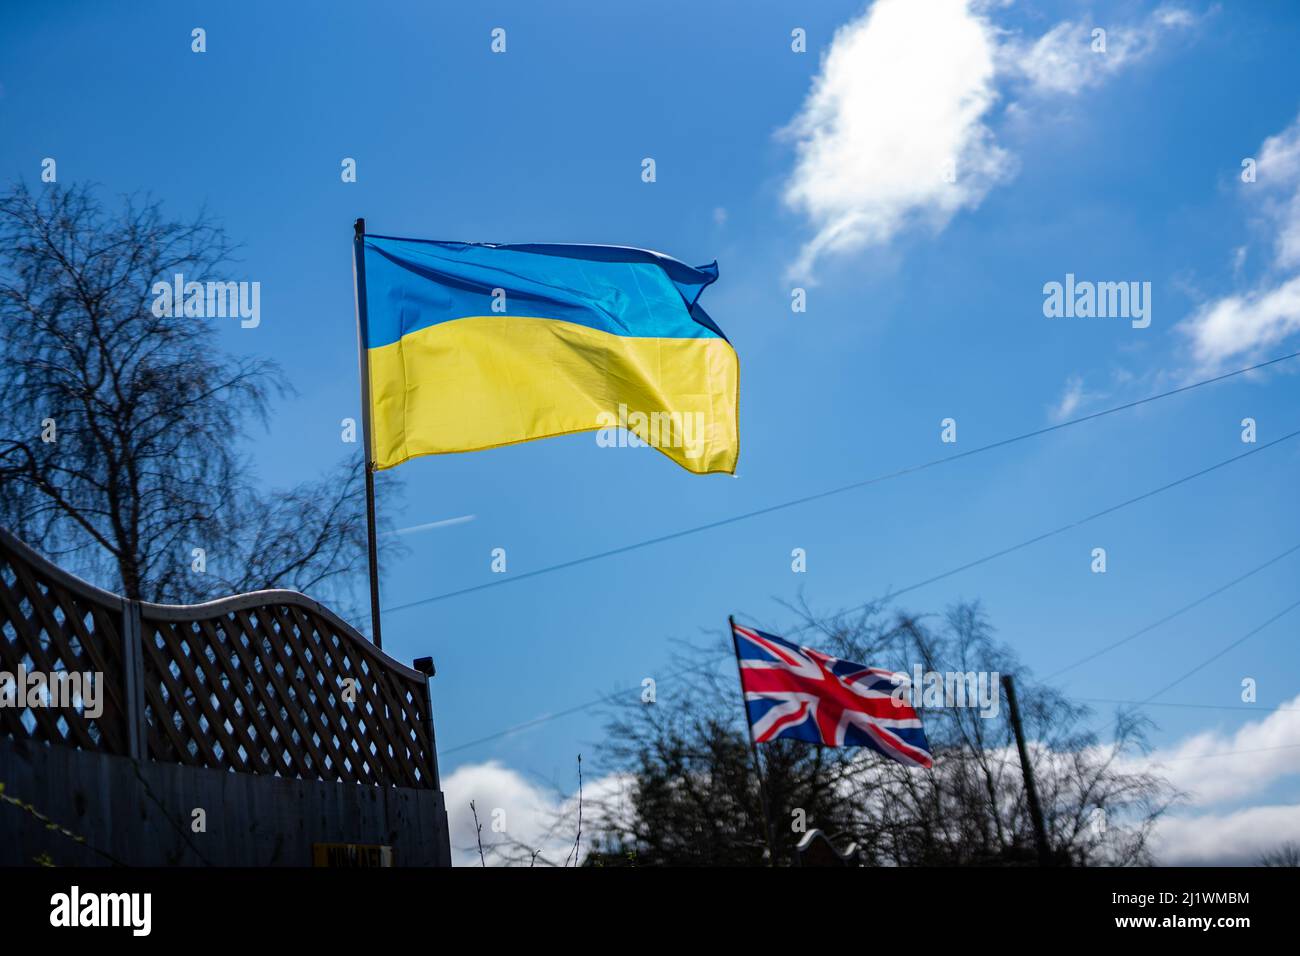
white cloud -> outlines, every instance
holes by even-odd
[[[1281,844],[1293,841],[1300,842],[1300,804],[1253,807],[1221,815],[1204,814],[1187,817],[1165,817],[1157,823],[1151,838],[1153,856],[1164,866],[1216,865],[1255,865],[1263,853],[1277,850]]]
[[[1300,117],[1280,133],[1266,139],[1261,146],[1257,159],[1256,182],[1248,185],[1257,187],[1265,206],[1265,216],[1275,227],[1274,264],[1279,268],[1290,268],[1300,265]]]
[[[1247,261],[1249,250],[1248,246],[1244,245],[1234,248],[1232,255],[1232,264],[1234,277],[1239,277]]]
[[[1295,123],[1279,133],[1265,139],[1258,154],[1257,180],[1263,186],[1293,187],[1300,176],[1300,126]]]
[[[496,761],[461,766],[441,781],[447,807],[454,866],[481,866],[475,824],[469,801],[474,801],[482,834],[487,865],[499,865],[513,857],[518,860],[525,848],[542,852],[537,865],[562,865],[574,847],[577,819],[577,794],[562,794],[558,790],[532,782],[519,773]],[[590,838],[600,814],[620,806],[625,797],[626,777],[611,775],[586,781],[583,788],[583,856],[590,847]],[[501,821],[505,828],[500,832],[494,831],[494,821]]]
[[[1187,795],[1180,808],[1157,821],[1151,845],[1154,858],[1162,865],[1255,865],[1262,853],[1275,850],[1286,841],[1300,841],[1300,806],[1263,805],[1215,812],[1210,807],[1257,798],[1269,787],[1300,772],[1300,695],[1277,709],[1230,732],[1215,730],[1203,731],[1142,757],[1121,761],[1121,771],[1148,771],[1162,776]]]
[[[1235,356],[1254,354],[1300,330],[1300,275],[1276,285],[1239,295],[1230,295],[1204,305],[1180,327],[1190,338],[1194,358],[1200,367],[1206,369],[1216,368]]]
[[[785,203],[806,215],[815,232],[804,245],[790,275],[810,282],[815,264],[826,254],[841,254],[886,244],[906,228],[920,225],[940,232],[959,211],[977,208],[991,189],[1015,176],[1017,157],[997,143],[989,121],[999,97],[996,81],[1003,75],[1039,93],[1078,93],[1145,57],[1165,33],[1194,22],[1191,13],[1164,7],[1135,25],[1113,27],[1107,34],[1107,53],[1093,53],[1090,26],[1063,22],[1032,43],[998,30],[986,16],[997,4],[967,0],[877,0],[864,14],[837,30],[806,102],[784,133],[796,141],[796,163],[784,190]]]
[[[1002,48],[1005,69],[1021,74],[1036,92],[1076,95],[1085,89],[1096,87],[1121,70],[1145,58],[1153,52],[1168,33],[1194,25],[1195,19],[1188,11],[1177,8],[1160,8],[1140,22],[1127,24],[1061,22],[1034,42],[1010,41]],[[1095,30],[1105,30],[1104,36],[1094,36]]]
[[[977,207],[990,187],[1010,174],[1010,155],[996,145],[983,118],[994,102],[994,39],[987,21],[970,10],[964,0],[878,0],[865,15],[838,30],[809,97],[787,131],[797,139],[797,162],[784,194],[787,203],[805,213],[817,229],[792,271],[807,276],[818,257],[885,243],[907,224],[920,220],[940,230],[959,209]]]
[[[1144,768],[1160,774],[1188,795],[1188,806],[1205,806],[1249,797],[1282,778],[1300,773],[1300,695],[1257,721],[1248,722],[1234,732],[1207,731],[1193,735],[1171,747],[1155,750],[1140,761]]]
[[[1084,390],[1082,377],[1078,375],[1071,375],[1067,380],[1065,389],[1058,403],[1050,412],[1050,420],[1058,423],[1069,419],[1082,405],[1086,401],[1094,397]]]
[[[1214,369],[1240,356],[1252,356],[1300,331],[1300,275],[1293,274],[1300,261],[1300,117],[1282,132],[1265,140],[1258,152],[1255,182],[1240,184],[1259,205],[1270,235],[1273,252],[1271,268],[1253,288],[1206,302],[1178,327],[1188,339],[1194,360],[1201,369]],[[1239,252],[1239,261],[1244,262],[1245,254]]]
[[[485,847],[490,846],[501,836],[493,831],[494,816],[501,810],[509,834],[531,846],[550,826],[559,802],[515,771],[495,761],[483,764],[461,766],[442,781],[448,812],[450,837],[455,865],[478,865],[477,834],[470,802],[474,801]]]

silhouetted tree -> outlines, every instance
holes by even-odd
[[[184,603],[235,591],[277,586],[330,594],[347,604],[350,579],[364,575],[365,534],[360,453],[320,480],[264,494],[241,447],[249,424],[266,421],[269,400],[287,391],[276,365],[267,359],[232,356],[220,349],[213,320],[155,314],[153,287],[179,273],[195,281],[218,279],[233,250],[222,229],[201,215],[190,223],[170,221],[157,203],[125,200],[117,212],[106,211],[89,187],[43,186],[36,194],[19,184],[0,198],[0,521],[34,545],[131,598]],[[191,571],[191,548],[203,547],[210,563],[204,575]]]
[[[1260,854],[1259,865],[1263,867],[1280,868],[1300,867],[1300,842],[1288,841],[1283,843],[1273,850]]]
[[[863,748],[830,748],[783,740],[760,745],[775,831],[777,863],[788,863],[802,834],[793,826],[798,819],[820,829],[842,850],[855,843],[864,860],[881,865],[1016,865],[1037,863],[1017,753],[1001,702],[995,716],[964,706],[920,710],[936,761],[930,770],[903,766]],[[1091,711],[1032,681],[1009,649],[997,643],[978,605],[961,604],[933,627],[905,614],[887,620],[878,608],[823,618],[800,605],[794,639],[842,658],[911,674],[916,663],[925,671],[985,673],[995,696],[1001,693],[992,672],[1016,674],[1018,695],[1054,856],[1058,863],[1123,865],[1147,862],[1149,831],[1176,795],[1162,778],[1126,767],[1120,758],[1144,747],[1142,721],[1122,711],[1112,720],[1108,743],[1086,726]],[[633,784],[624,810],[592,808],[593,827],[599,832],[587,865],[757,865],[766,859],[761,805],[741,713],[739,688],[729,634],[719,646],[685,651],[654,704],[626,705],[611,720],[604,758],[609,770],[630,773]]]

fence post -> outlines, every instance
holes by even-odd
[[[136,761],[148,758],[144,685],[142,619],[140,602],[126,599],[123,603],[123,654],[128,756]]]
[[[432,773],[432,788],[436,790],[440,789],[437,755],[431,706],[431,695],[429,683],[436,671],[431,657],[423,657],[413,660],[413,668],[426,676],[423,685],[423,701],[425,713],[425,723],[430,744],[429,763]]]

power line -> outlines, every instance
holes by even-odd
[[[549,713],[481,738],[441,750],[444,755],[467,749],[524,731],[538,725],[601,705],[615,703],[622,697],[635,692],[638,688],[630,687],[559,712]],[[1094,697],[1069,697],[1075,701],[1085,703],[1098,703],[1133,706],[1156,706],[1195,709],[1250,711],[1256,713],[1300,713],[1300,708],[1276,707],[1265,707],[1254,705],[1222,705],[1169,702],[1138,701],[1121,699]],[[702,665],[682,669],[667,676],[669,680],[700,670],[715,666],[724,658],[720,657]]]
[[[1299,429],[1241,454],[1234,456],[1066,525],[1039,535],[885,595],[850,610],[861,610],[991,561],[1067,531],[1205,475],[1283,442],[1300,435]],[[507,729],[443,751],[449,753],[487,743],[549,721],[613,701],[621,695],[633,692],[633,688],[623,690],[553,714],[545,715]],[[1162,620],[1167,620],[1242,581],[1297,549],[1299,545],[1273,559]],[[701,668],[694,667],[669,675],[671,679]],[[1118,646],[1136,635],[1131,635],[1111,646]],[[1137,632],[1144,633],[1161,622]],[[706,666],[716,666],[721,657]]]
[[[602,705],[614,703],[639,689],[639,685],[619,690],[579,705],[557,712],[548,713],[483,737],[439,751],[443,755],[468,749],[512,735],[550,721]],[[669,674],[666,680],[670,681],[694,672],[706,670],[719,664],[726,656],[720,656],[707,662],[682,668]]]
[[[1207,754],[1194,754],[1177,757],[1164,757],[1160,759],[1159,763],[1186,760],[1199,760],[1240,755],[1286,750],[1300,748],[1300,743],[1287,745],[1280,745],[1268,747],[1243,749]]]
[[[1139,707],[1156,706],[1191,707],[1210,709],[1256,709],[1251,707],[1231,707],[1224,705],[1201,705],[1177,703],[1154,703],[1154,699],[1181,683],[1224,654],[1238,646],[1299,606],[1299,599],[1270,618],[1233,641],[1218,652],[1164,687],[1140,701],[1108,700],[1101,698],[1067,698],[1081,702],[1092,701],[1114,703]],[[1300,748],[1300,743],[1231,751],[1208,754],[1199,754],[1163,758],[1160,762],[1194,759],[1198,760]],[[1266,712],[1300,712],[1295,708],[1260,708]],[[1123,717],[1118,717],[1106,726],[1111,732],[1120,726]],[[1101,728],[1087,732],[1099,740]],[[994,761],[1004,766],[1009,765],[1009,760],[994,758]]]
[[[1200,704],[1184,702],[1156,702],[1094,697],[1068,697],[1069,700],[1085,703],[1099,703],[1134,706],[1151,706],[1196,709],[1246,711],[1257,713],[1300,713],[1300,708],[1290,707],[1268,707],[1247,704],[1231,705]]]
[[[1160,696],[1194,675],[1214,661],[1226,654],[1295,609],[1300,606],[1300,600],[1297,600],[1239,638],[1233,641],[1216,653],[1148,697],[1147,703]]]
[[[885,597],[891,599],[1010,554],[1050,538],[1054,537],[1208,474],[1300,435],[1300,430],[1296,430],[1236,456],[1230,457],[1198,471],[1082,518],[969,562],[901,589],[892,592]],[[849,609],[853,611],[863,610],[885,598]]]
[[[1255,575],[1300,549],[1299,543],[1216,589],[1205,594],[1188,604],[1145,627],[1119,640],[1085,656],[1043,678],[1045,682],[1050,681],[1064,673],[1091,661],[1155,629]]]
[[[1108,703],[1141,707],[1159,706],[1230,710],[1250,710],[1257,713],[1300,712],[1298,708],[1214,705],[1181,703],[1155,703],[1155,698],[1160,696],[1290,612],[1300,606],[1298,600],[1259,625],[1177,679],[1141,701],[1121,700],[1105,698],[1073,697],[1069,698],[1081,702]],[[546,714],[503,730],[441,751],[444,755],[468,749],[512,735],[558,718],[571,715],[604,704],[615,703],[621,698],[636,691],[637,687],[629,687],[562,711]],[[716,666],[728,655],[721,655],[704,663],[680,669],[667,676],[669,680]],[[1211,593],[1221,593],[1230,584]]]
[[[1188,760],[1201,760],[1249,754],[1288,750],[1300,748],[1300,743],[1294,744],[1242,749],[1205,754],[1192,754],[1180,756],[1162,757],[1152,762],[1158,765],[1169,762]],[[987,758],[990,762],[1003,767],[1014,765],[1019,766],[1018,758],[1009,759],[993,757]]]
[[[1243,643],[1300,606],[1300,600],[1297,600],[1252,629],[1174,680],[1137,703],[1133,706],[1141,707],[1152,706],[1155,699],[1182,683],[1216,660]],[[1119,727],[1121,718],[1109,724],[1107,730],[1113,730]],[[1097,728],[1093,733],[1099,737],[1102,728]]]
[[[1300,606],[1300,600],[1297,600],[1235,640],[1207,659],[1141,701],[1108,700],[1101,698],[1067,698],[1081,702],[1092,701],[1115,703],[1139,707],[1156,706],[1191,707],[1210,709],[1257,709],[1252,708],[1231,707],[1223,705],[1201,705],[1177,703],[1154,703],[1155,699],[1186,680],[1205,667]],[[1300,748],[1300,743],[1288,745],[1222,752],[1213,754],[1201,754],[1184,757],[1164,758],[1168,760],[1204,759],[1278,750]],[[1258,709],[1267,712],[1300,712],[1297,708],[1276,707]],[[1107,725],[1107,729],[1112,731],[1120,726],[1122,716]],[[1101,728],[1088,732],[1099,740]],[[1008,764],[1007,760],[999,760],[1003,764]]]
[[[907,467],[859,481],[737,515],[552,565],[383,609],[385,613],[392,613],[481,591],[638,550],[823,499],[929,469],[1134,408],[1300,357],[1298,351],[1256,364],[1063,422],[1031,431],[951,455]]]

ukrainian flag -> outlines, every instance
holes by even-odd
[[[565,434],[624,427],[693,473],[734,473],[738,455],[738,359],[733,347],[696,300],[718,276],[716,264],[693,268],[662,254],[634,248],[590,245],[501,245],[403,239],[364,235],[361,280],[364,300],[362,336],[367,349],[373,462],[387,469],[419,456],[478,450]]]

